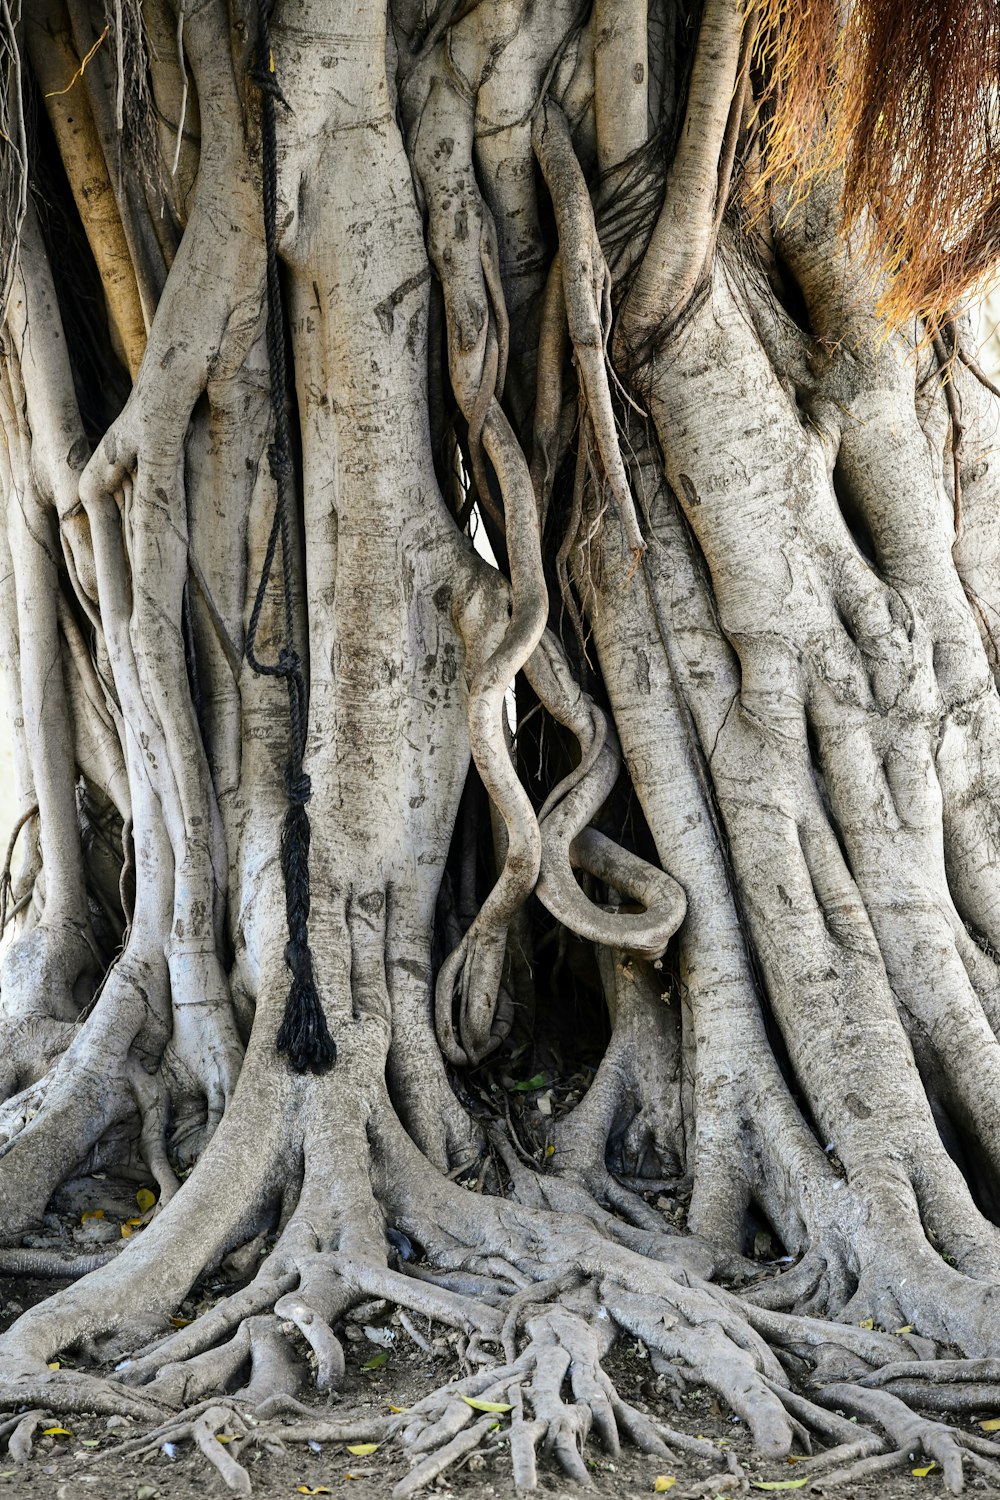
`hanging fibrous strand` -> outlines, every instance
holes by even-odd
[[[889,325],[898,326],[916,315],[935,328],[947,312],[987,281],[1000,255],[1000,176],[996,168],[1000,133],[1000,10],[992,0],[854,0],[843,23],[836,1],[762,0],[754,59],[757,99],[756,117],[764,150],[760,187],[804,196],[819,175],[839,176],[844,229],[859,231],[873,273],[886,282],[878,308]]]

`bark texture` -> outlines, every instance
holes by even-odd
[[[644,1340],[661,1372],[715,1389],[771,1458],[818,1439],[813,1471],[855,1479],[925,1451],[956,1491],[968,1464],[997,1479],[1000,1448],[919,1413],[978,1410],[1000,1400],[1000,470],[996,397],[979,379],[963,320],[885,328],[870,260],[841,228],[836,183],[824,178],[755,197],[768,149],[766,61],[740,0],[382,1],[114,0],[43,0],[0,10],[7,92],[0,158],[6,291],[0,365],[2,646],[12,698],[19,814],[1,888],[9,934],[0,988],[0,1267],[68,1281],[0,1336],[0,1408],[125,1413],[148,1424],[149,1442],[190,1437],[238,1493],[250,1482],[220,1425],[263,1443],[309,1382],[334,1391],[345,1373],[340,1323],[375,1298],[459,1330],[460,1379],[372,1427],[305,1414],[282,1438],[398,1439],[414,1456],[397,1496],[413,1495],[476,1446],[494,1423],[461,1398],[504,1403],[517,1487],[535,1487],[540,1453],[586,1484],[585,1440],[708,1450],[626,1403],[601,1364],[622,1333]],[[75,1264],[26,1242],[65,1181],[94,1169],[133,1176],[156,1193],[139,1233]],[[307,913],[311,976],[337,1062],[298,1072],[276,1048]],[[595,1065],[583,1097],[518,1133],[501,1080],[572,1072]],[[186,1327],[169,1323],[200,1276],[226,1260],[235,1290]],[[299,768],[283,677],[250,669],[302,662],[307,734]],[[18,1421],[9,1444],[23,1458],[33,1429]]]

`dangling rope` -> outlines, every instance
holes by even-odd
[[[264,0],[259,11],[257,62],[251,78],[260,91],[263,176],[262,200],[266,253],[266,342],[270,373],[270,396],[275,432],[268,450],[269,467],[276,486],[275,508],[262,571],[247,631],[246,658],[255,674],[284,678],[288,695],[291,749],[284,773],[288,803],[281,839],[281,864],[285,887],[288,933],[284,956],[292,977],[284,1017],[275,1044],[297,1072],[324,1073],[336,1061],[336,1050],[315,985],[308,938],[310,825],[305,805],[311,797],[310,777],[303,770],[307,725],[306,689],[301,659],[295,647],[293,552],[290,512],[294,499],[294,468],[286,399],[286,372],[283,311],[278,269],[276,225],[277,189],[275,101],[285,102],[275,75],[266,7]],[[257,630],[280,541],[285,636],[275,664],[262,663],[255,654]]]

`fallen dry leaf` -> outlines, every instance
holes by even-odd
[[[461,1399],[474,1410],[489,1413],[505,1413],[512,1410],[511,1404],[487,1401],[462,1395]]]

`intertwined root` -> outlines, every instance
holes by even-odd
[[[110,1264],[33,1310],[2,1338],[0,1402],[25,1420],[9,1429],[22,1459],[42,1413],[94,1412],[132,1416],[146,1432],[128,1451],[191,1440],[237,1493],[249,1492],[240,1446],[303,1441],[394,1443],[412,1460],[396,1494],[412,1496],[481,1447],[507,1443],[518,1488],[537,1486],[540,1460],[552,1460],[569,1481],[589,1482],[585,1446],[593,1434],[612,1457],[625,1441],[667,1465],[675,1452],[722,1462],[718,1447],[680,1433],[624,1398],[604,1364],[621,1335],[642,1341],[659,1369],[683,1384],[706,1385],[745,1424],[757,1453],[770,1462],[811,1452],[814,1437],[828,1448],[809,1461],[826,1480],[884,1469],[919,1450],[941,1465],[950,1486],[960,1487],[964,1463],[990,1474],[1000,1449],[917,1413],[917,1409],[968,1411],[993,1401],[1000,1363],[941,1361],[935,1343],[907,1329],[883,1333],[860,1311],[854,1323],[827,1321],[852,1298],[898,1299],[888,1219],[880,1232],[881,1251],[836,1293],[849,1268],[836,1243],[819,1243],[790,1272],[741,1296],[712,1284],[713,1261],[705,1243],[668,1232],[652,1210],[614,1217],[572,1165],[540,1173],[504,1156],[510,1197],[485,1197],[451,1182],[415,1149],[390,1104],[382,1075],[390,1031],[380,1015],[364,1013],[340,1030],[338,1070],[307,1089],[269,1068],[259,1037],[245,1064],[245,1084],[181,1194]],[[337,1391],[345,1380],[341,1322],[374,1299],[453,1331],[464,1372],[405,1412],[329,1420],[306,1407],[309,1390]],[[181,1328],[163,1326],[196,1276],[250,1234],[240,1262],[249,1282]],[[48,1366],[65,1348],[118,1359],[157,1286],[147,1345],[117,1365],[113,1379]],[[256,1264],[260,1230],[246,1219],[250,1199],[263,1209],[278,1180],[265,1155],[296,1181],[274,1248]],[[993,1292],[991,1281],[974,1282],[933,1257],[943,1274],[938,1298],[968,1323],[976,1297],[984,1320]],[[261,1121],[278,1119],[290,1090],[299,1101],[304,1137],[296,1155],[261,1135]],[[647,1012],[644,990],[619,996],[624,1038]],[[247,1163],[251,1139],[258,1168],[234,1187],[232,1161]],[[822,1318],[807,1315],[828,1270]],[[878,1195],[870,1191],[865,1212],[877,1228]],[[608,1129],[600,1108],[583,1135]],[[860,1189],[846,1183],[844,1196],[861,1212]],[[790,1370],[807,1382],[808,1396],[792,1389]],[[729,1460],[732,1484],[746,1482],[740,1466]],[[601,1159],[593,1140],[585,1156]]]
[[[521,1491],[537,1488],[537,1455],[551,1456],[568,1479],[586,1486],[591,1482],[583,1454],[589,1435],[595,1430],[606,1453],[619,1454],[622,1438],[666,1462],[675,1462],[672,1447],[718,1463],[721,1456],[709,1441],[680,1433],[638,1410],[621,1396],[600,1362],[615,1340],[614,1327],[592,1293],[570,1295],[576,1306],[543,1304],[576,1277],[562,1277],[530,1286],[507,1300],[499,1338],[507,1352],[499,1364],[477,1340],[466,1348],[465,1363],[480,1363],[482,1368],[429,1394],[406,1411],[390,1417],[329,1419],[308,1409],[289,1395],[252,1393],[253,1382],[227,1401],[207,1400],[189,1406],[150,1433],[101,1455],[139,1457],[167,1444],[193,1440],[236,1493],[250,1493],[249,1477],[237,1458],[246,1443],[266,1448],[289,1442],[382,1442],[395,1438],[409,1454],[411,1469],[392,1491],[398,1500],[418,1493],[495,1434],[509,1442],[515,1486]],[[251,1318],[220,1351],[225,1364],[235,1343],[245,1352],[261,1334],[253,1327],[269,1320]],[[526,1340],[519,1354],[516,1350],[518,1325],[523,1315]],[[275,1414],[294,1414],[292,1425],[279,1425]],[[205,1355],[188,1364],[193,1376],[198,1365],[205,1369]],[[221,1432],[224,1443],[212,1442]]]
[[[720,1484],[746,1491],[748,1475],[732,1451],[678,1430],[626,1401],[601,1364],[615,1340],[617,1319],[661,1315],[661,1349],[686,1339],[686,1355],[674,1365],[675,1378],[706,1382],[739,1409],[756,1412],[752,1426],[759,1446],[766,1421],[785,1426],[788,1440],[774,1444],[774,1459],[797,1448],[796,1475],[828,1486],[858,1482],[923,1459],[940,1465],[948,1490],[960,1493],[967,1464],[995,1483],[1000,1477],[1000,1444],[913,1412],[912,1405],[880,1387],[905,1381],[924,1392],[920,1400],[946,1405],[966,1369],[956,1360],[889,1365],[860,1382],[828,1384],[808,1398],[793,1392],[772,1353],[762,1350],[741,1366],[728,1337],[735,1327],[718,1301],[723,1324],[701,1324],[671,1336],[672,1314],[632,1295],[631,1313],[617,1301],[614,1322],[594,1291],[569,1274],[535,1284],[504,1300],[501,1333],[470,1338],[463,1361],[476,1368],[394,1415],[330,1417],[310,1409],[277,1384],[265,1395],[264,1368],[273,1377],[280,1335],[277,1318],[249,1317],[227,1343],[187,1362],[190,1396],[211,1363],[216,1379],[251,1360],[251,1379],[232,1396],[189,1402],[145,1434],[88,1459],[139,1457],[185,1441],[192,1441],[232,1491],[250,1494],[250,1477],[239,1456],[255,1447],[273,1453],[298,1443],[397,1444],[407,1452],[411,1469],[393,1488],[394,1500],[414,1496],[482,1446],[509,1445],[514,1484],[519,1491],[538,1487],[538,1457],[553,1459],[566,1479],[587,1487],[591,1482],[584,1449],[595,1432],[606,1455],[617,1456],[623,1440],[668,1466],[687,1456],[729,1470],[688,1486],[687,1494],[714,1493]],[[57,1402],[14,1417],[1,1431],[18,1463],[29,1458],[32,1434]],[[153,1384],[161,1390],[183,1365],[168,1364]],[[979,1362],[984,1380],[997,1375],[995,1362]],[[846,1342],[858,1346],[857,1330],[844,1329]],[[813,1438],[828,1446],[813,1454]],[[518,1329],[526,1336],[518,1353]],[[983,1383],[966,1382],[980,1394]]]
[[[610,1458],[627,1442],[667,1467],[686,1456],[728,1468],[727,1475],[693,1483],[688,1494],[747,1488],[749,1478],[730,1448],[685,1433],[624,1398],[604,1365],[621,1334],[640,1339],[677,1385],[705,1385],[745,1422],[759,1456],[779,1463],[795,1453],[796,1475],[832,1484],[854,1482],[924,1458],[941,1466],[947,1488],[959,1493],[968,1465],[993,1482],[1000,1480],[1000,1446],[916,1410],[983,1410],[1000,1396],[1000,1360],[938,1360],[928,1340],[768,1309],[629,1249],[600,1232],[601,1214],[561,1213],[479,1198],[449,1184],[436,1198],[416,1187],[427,1206],[423,1263],[401,1258],[397,1270],[376,1258],[316,1249],[316,1235],[294,1215],[253,1279],[184,1327],[159,1336],[106,1380],[24,1359],[0,1386],[0,1402],[17,1413],[0,1432],[18,1463],[30,1456],[32,1436],[47,1414],[87,1411],[124,1414],[142,1423],[143,1435],[88,1459],[149,1454],[164,1446],[191,1441],[235,1493],[250,1494],[250,1478],[240,1455],[297,1443],[392,1443],[406,1452],[411,1467],[392,1492],[397,1500],[417,1494],[478,1449],[508,1446],[516,1488],[537,1488],[540,1459],[554,1462],[567,1481],[591,1483],[585,1450],[593,1435]],[[397,1307],[411,1329],[414,1314],[454,1329],[464,1373],[402,1411],[332,1417],[303,1403],[309,1388],[337,1389],[345,1376],[338,1321],[375,1298]],[[455,1235],[477,1225],[476,1244],[460,1251]],[[788,1369],[802,1372],[809,1395],[792,1389]],[[409,1213],[402,1190],[389,1193]]]

